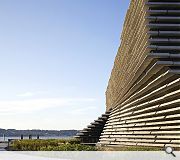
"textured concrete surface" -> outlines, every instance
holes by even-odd
[[[173,147],[180,147],[180,0],[131,0],[131,4],[127,13],[121,38],[121,43],[117,54],[109,81],[106,93],[106,99],[107,111],[111,111],[110,115],[102,133],[99,144],[103,145],[112,146],[124,145],[128,146],[150,146],[163,147],[169,145]]]

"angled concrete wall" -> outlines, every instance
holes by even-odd
[[[116,57],[106,93],[106,97],[107,111],[111,111],[109,118],[105,125],[103,132],[102,132],[99,144],[103,145],[112,146],[132,145],[135,146],[156,146],[163,147],[170,144],[173,147],[180,147],[180,0],[131,0],[131,4],[127,13],[121,38],[121,43]]]

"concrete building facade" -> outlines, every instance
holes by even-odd
[[[131,0],[130,6],[127,13],[121,38],[121,43],[117,54],[109,81],[106,93],[107,119],[103,122],[103,126],[101,134],[97,136],[99,145],[115,147],[124,145],[127,146],[149,146],[164,147],[168,145],[175,147],[180,147],[180,0]]]

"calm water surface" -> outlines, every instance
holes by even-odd
[[[43,139],[64,139],[73,138],[71,137],[66,137],[68,136],[64,137],[60,136],[52,137],[54,136],[50,137],[41,136],[38,138]],[[8,139],[20,139],[20,137],[0,137],[0,141],[8,141]],[[28,136],[24,136],[23,139],[29,139],[29,137]],[[36,136],[32,136],[32,139],[37,139],[37,137]]]

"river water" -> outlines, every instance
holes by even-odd
[[[39,139],[66,139],[71,138],[73,137],[67,137],[69,136],[64,137],[60,136],[53,136],[47,137],[43,136],[39,136]],[[0,141],[8,141],[8,139],[21,139],[21,137],[0,137]],[[24,136],[23,139],[29,139],[29,137],[28,136]],[[32,139],[37,139],[37,136],[32,136]]]

